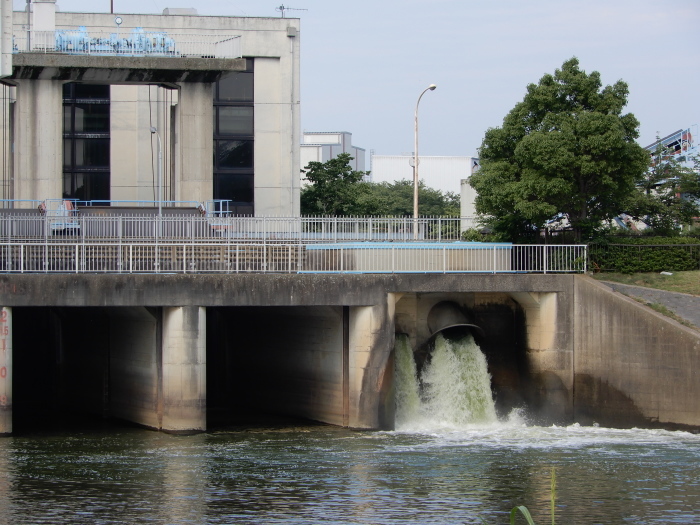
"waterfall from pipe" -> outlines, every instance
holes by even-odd
[[[396,429],[422,427],[452,427],[460,428],[468,425],[492,423],[497,421],[485,356],[470,334],[455,338],[447,338],[440,334],[436,336],[430,360],[424,365],[419,378],[408,336],[397,333],[395,381],[396,391]]]

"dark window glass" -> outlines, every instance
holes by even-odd
[[[90,139],[74,138],[75,156],[74,163],[76,167],[104,167],[108,168],[110,165],[110,150],[109,152],[110,143],[109,139]]]
[[[64,133],[68,133],[72,132],[72,105],[66,103],[63,107],[63,127]]]
[[[253,102],[254,98],[253,87],[253,72],[232,72],[222,76],[218,83],[218,93],[217,100],[225,102]]]
[[[110,200],[110,85],[99,85],[67,83],[63,85],[64,103],[63,193],[65,198],[72,198],[80,200]]]
[[[108,133],[110,130],[110,106],[106,104],[75,104],[75,123],[74,132],[79,133]]]
[[[73,98],[80,99],[101,99],[110,100],[110,85],[103,85],[85,84],[75,83],[70,85],[74,88]]]
[[[84,173],[78,172],[76,173],[64,173],[63,198],[72,199],[76,199],[81,201],[94,200],[110,200],[110,178],[109,173]]]
[[[220,135],[253,135],[253,115],[254,111],[252,106],[218,106],[218,122]]]
[[[70,168],[73,164],[73,160],[72,149],[73,139],[63,139],[63,162],[64,168]]]
[[[239,140],[220,140],[215,142],[217,151],[214,161],[216,168],[226,169],[241,168],[253,168],[253,141],[247,140],[237,141]]]
[[[252,174],[217,174],[215,177],[215,198],[229,200],[236,204],[246,204],[251,205],[254,201],[254,186]]]

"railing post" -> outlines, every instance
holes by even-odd
[[[543,256],[543,273],[547,275],[548,269],[548,257],[547,251],[548,245],[544,245],[542,246]]]
[[[79,273],[79,246],[81,245],[76,243],[75,246],[74,262],[75,266],[75,273]]]

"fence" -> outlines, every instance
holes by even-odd
[[[310,243],[316,242],[393,241],[451,242],[461,240],[461,225],[472,218],[420,218],[414,222],[413,218],[333,217],[322,218],[314,217],[229,217],[203,216],[199,214],[154,216],[144,215],[120,216],[115,213],[90,215],[90,211],[87,207],[80,212],[60,215],[20,214],[14,211],[0,215],[0,241],[29,243],[102,242],[106,240],[121,242],[166,242],[177,243],[210,242],[228,242],[232,240],[243,242],[291,242]]]
[[[247,272],[270,273],[501,273],[524,272],[533,273],[586,272],[586,245],[520,245],[476,243],[337,243],[324,245],[293,243],[114,243],[67,243],[0,243],[0,273],[235,273]]]

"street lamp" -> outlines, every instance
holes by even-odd
[[[162,148],[161,139],[156,127],[150,127],[150,132],[156,135],[158,139],[158,218],[162,217]]]
[[[418,108],[421,98],[426,92],[435,90],[437,86],[435,84],[431,84],[419,96],[416,104],[414,124],[415,124],[414,131],[414,156],[413,160],[414,176],[414,197],[413,201],[414,229],[414,240],[418,238],[418,188],[419,184],[418,171],[419,160],[418,155]]]

